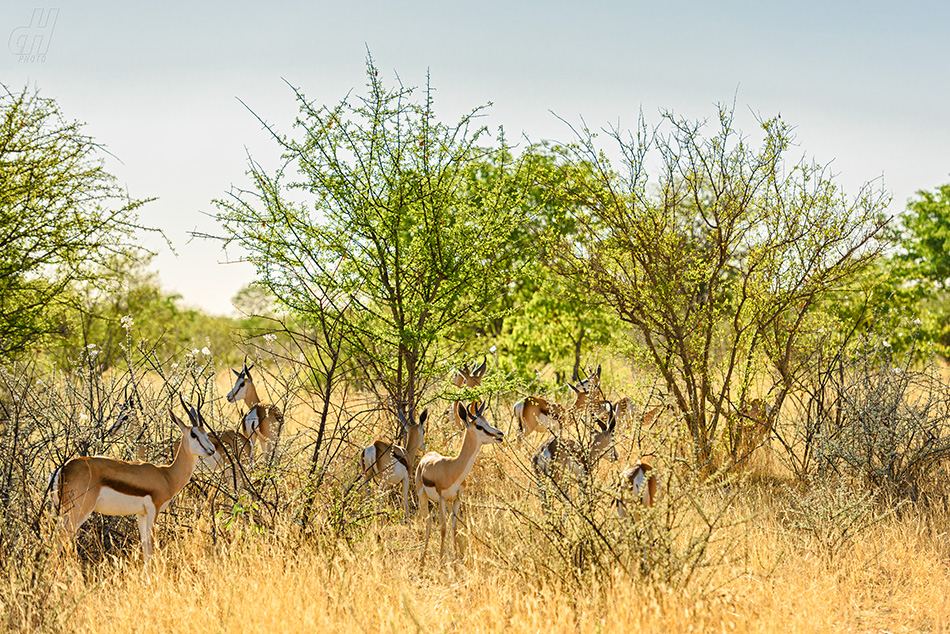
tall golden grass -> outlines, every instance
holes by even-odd
[[[469,632],[710,632],[944,631],[950,628],[950,523],[942,516],[905,507],[857,535],[836,553],[825,552],[812,536],[793,530],[786,519],[787,497],[796,491],[771,477],[730,484],[741,488],[728,512],[732,520],[719,537],[729,550],[714,564],[704,588],[669,588],[634,580],[619,572],[574,584],[558,578],[531,576],[532,558],[544,555],[549,546],[519,542],[517,525],[503,502],[525,495],[518,478],[491,478],[506,454],[486,455],[469,496],[460,529],[461,559],[439,569],[437,525],[424,569],[419,565],[424,525],[418,516],[409,527],[379,515],[348,540],[329,531],[307,534],[285,517],[262,532],[238,522],[226,536],[213,544],[202,520],[184,529],[165,515],[160,522],[160,546],[153,560],[142,562],[135,543],[124,553],[90,565],[58,560],[49,572],[55,600],[45,605],[59,614],[39,620],[49,628],[83,632],[314,632],[318,631]],[[7,614],[21,614],[26,627],[35,596],[14,593],[16,581],[8,578]],[[713,486],[704,495],[720,495]]]
[[[303,471],[309,457],[294,438],[306,425],[296,423],[282,440],[281,508],[275,513],[231,512],[202,496],[202,482],[218,477],[203,472],[159,518],[157,555],[143,563],[132,519],[128,521],[129,543],[80,562],[53,554],[47,541],[0,568],[0,622],[7,630],[90,632],[582,632],[709,632],[950,631],[950,525],[945,510],[873,499],[853,525],[801,518],[818,504],[836,504],[833,491],[823,498],[786,475],[763,448],[756,457],[757,471],[738,477],[697,479],[687,498],[668,491],[665,503],[693,507],[670,536],[678,549],[695,536],[690,530],[710,508],[722,514],[700,564],[701,582],[665,584],[636,566],[592,568],[561,550],[572,538],[547,540],[544,532],[550,526],[572,526],[570,505],[542,502],[527,464],[541,437],[484,449],[470,478],[459,526],[460,559],[438,566],[439,527],[436,519],[425,565],[420,567],[425,519],[418,511],[407,526],[401,523],[397,504],[385,494],[366,496],[357,482],[357,441],[315,492],[318,509],[304,520],[300,512],[310,494]],[[589,516],[617,543],[658,528],[670,506],[642,514],[633,529],[618,518],[605,499]],[[619,443],[621,461],[598,467],[594,495],[609,499],[613,479],[640,451],[633,433],[625,433]],[[428,448],[453,453],[459,437],[433,424]],[[497,408],[493,421],[507,431],[506,408]],[[53,535],[53,519],[46,515],[42,531]],[[231,386],[219,377],[216,387],[221,394]],[[297,403],[293,420],[308,410]]]

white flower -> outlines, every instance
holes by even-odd
[[[263,335],[264,340],[271,342],[276,341],[277,337],[276,334],[270,333],[268,333]]]
[[[126,315],[121,318],[121,326],[127,331],[131,329],[134,324],[133,316],[129,315]]]
[[[197,348],[191,350],[191,355],[196,357],[200,352]]]
[[[211,355],[211,351],[206,345],[200,352],[206,356],[210,356]]]
[[[893,370],[895,374],[899,374],[901,373],[901,369],[895,366],[894,368],[893,366]]]
[[[489,348],[489,352],[493,354],[496,353],[497,349],[497,346],[493,345]]]
[[[97,347],[95,343],[91,343],[87,345],[86,348],[91,350]]]
[[[80,413],[79,417],[80,421],[84,421],[88,419],[88,416],[84,413]]]
[[[921,321],[919,318],[915,318],[914,322],[912,322],[916,325],[920,325]]]
[[[176,362],[171,365],[171,369],[176,369],[179,367],[179,363]]]
[[[890,348],[891,346],[891,345],[887,340],[883,340],[882,345],[882,346],[886,348]]]

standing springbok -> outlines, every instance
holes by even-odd
[[[208,436],[200,411],[201,403],[199,398],[198,408],[189,407],[181,400],[191,422],[190,426],[184,424],[169,407],[170,416],[182,432],[179,449],[170,465],[160,466],[146,462],[130,462],[101,456],[72,458],[52,474],[50,486],[57,514],[64,515],[60,537],[60,546],[71,545],[77,531],[93,512],[109,515],[137,515],[144,557],[148,559],[152,554],[154,542],[153,531],[156,517],[188,482],[193,474],[198,458],[214,456],[215,450]]]
[[[539,429],[545,429],[553,432],[562,425],[570,412],[576,412],[587,407],[589,395],[595,393],[600,394],[600,385],[601,365],[598,369],[576,385],[567,384],[576,393],[575,401],[570,411],[561,406],[538,396],[529,396],[513,405],[514,414],[519,426],[518,439]]]
[[[457,388],[474,388],[480,386],[483,378],[487,370],[487,358],[481,365],[474,367],[470,364],[466,363],[460,370],[457,370],[453,383]],[[460,401],[455,401],[449,409],[448,416],[450,422],[460,429],[464,428],[460,415],[460,410],[464,407]]]
[[[228,402],[233,403],[243,399],[248,408],[248,412],[243,419],[243,427],[244,435],[251,440],[251,460],[254,456],[253,447],[255,440],[259,444],[262,452],[277,441],[283,422],[283,416],[281,411],[276,405],[262,403],[250,373],[253,366],[248,367],[246,356],[242,371],[231,369],[236,376],[236,381],[233,387],[226,397]]]
[[[486,408],[486,401],[480,404],[460,409],[460,414],[465,427],[461,446],[457,456],[452,458],[431,451],[423,456],[415,473],[415,484],[421,510],[428,500],[438,504],[441,518],[440,568],[444,561],[446,528],[447,530],[446,503],[452,503],[452,530],[455,558],[458,559],[458,551],[456,525],[460,500],[460,493],[464,482],[471,470],[477,455],[482,445],[503,442],[504,436],[502,431],[488,424],[483,414]],[[427,517],[427,526],[420,566],[424,564],[432,523],[432,511],[430,507]]]
[[[618,457],[613,436],[616,426],[616,412],[614,406],[608,402],[606,408],[607,422],[597,419],[598,429],[592,432],[586,448],[578,440],[552,437],[541,446],[532,458],[532,463],[537,473],[547,477],[559,485],[565,473],[571,473],[578,481],[583,482],[593,471],[598,461],[605,456],[611,461],[616,461]]]
[[[405,522],[409,520],[409,478],[415,458],[420,451],[425,452],[425,423],[428,416],[428,409],[422,412],[417,423],[412,421],[412,410],[407,416],[401,409],[397,413],[397,418],[402,428],[402,433],[406,440],[406,447],[379,440],[364,448],[361,454],[361,463],[367,494],[370,490],[370,481],[376,479],[381,487],[402,484],[402,497]]]
[[[628,495],[632,495],[633,506],[641,505],[651,509],[658,499],[658,480],[655,473],[649,473],[654,470],[650,458],[645,456],[634,465],[626,469],[621,473],[618,488],[617,508],[619,517],[623,518],[628,515],[627,502]]]

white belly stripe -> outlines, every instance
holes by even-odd
[[[108,487],[103,486],[100,491],[95,507],[95,511],[105,515],[142,515],[146,513],[148,507],[152,505],[150,497],[139,497],[120,493]]]

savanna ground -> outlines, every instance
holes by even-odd
[[[404,525],[397,498],[386,493],[367,497],[358,481],[357,451],[372,436],[390,434],[391,422],[359,403],[361,394],[333,404],[337,413],[354,412],[325,430],[327,459],[310,473],[317,407],[302,389],[291,394],[273,374],[261,391],[283,397],[289,419],[276,451],[255,468],[252,492],[236,493],[226,477],[201,470],[157,521],[158,553],[144,563],[132,518],[91,519],[79,534],[79,559],[68,561],[51,551],[55,523],[43,499],[48,469],[37,450],[34,472],[27,474],[4,523],[2,621],[7,630],[100,632],[413,631],[617,631],[734,631],[738,632],[835,631],[947,631],[950,612],[950,529],[946,504],[903,502],[832,478],[805,485],[788,472],[774,447],[759,447],[747,467],[699,476],[688,465],[671,416],[644,430],[634,416],[620,422],[617,463],[602,461],[588,489],[571,488],[568,500],[547,489],[547,499],[529,465],[543,434],[482,449],[470,478],[459,525],[460,560],[438,567],[439,531],[436,522],[424,565],[419,566],[425,525],[418,512]],[[614,507],[616,474],[645,452],[655,453],[665,493],[657,507],[620,521]],[[432,403],[427,449],[454,454],[460,437],[441,416],[443,402]],[[223,402],[231,377],[217,371],[208,383],[220,398],[205,413],[216,429],[232,425],[240,408]],[[154,380],[154,394],[143,388],[142,427],[167,436],[166,416],[160,415],[162,382]],[[489,421],[511,432],[510,401],[493,402]],[[104,452],[121,456],[142,439],[128,434]],[[32,385],[33,406],[52,396]],[[34,429],[35,438],[62,428]]]

